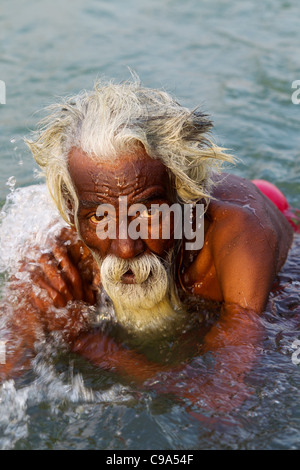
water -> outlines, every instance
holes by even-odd
[[[145,85],[167,89],[182,103],[191,107],[201,104],[214,118],[216,142],[228,148],[242,160],[232,171],[247,178],[265,178],[275,183],[283,190],[292,206],[300,208],[300,106],[292,103],[292,81],[300,79],[299,44],[299,22],[300,8],[298,0],[278,0],[231,2],[220,0],[151,0],[106,1],[76,0],[70,2],[48,1],[2,0],[0,10],[0,79],[6,82],[6,105],[0,105],[0,204],[16,189],[36,184],[36,168],[22,140],[35,125],[39,117],[36,112],[59,96],[90,88],[98,75],[123,80],[129,77],[128,66],[136,71]],[[300,448],[299,367],[292,363],[293,341],[299,339],[300,309],[299,283],[300,279],[300,244],[298,236],[287,263],[271,296],[271,302],[262,320],[265,330],[263,345],[257,353],[257,362],[246,382],[253,393],[240,409],[226,413],[216,413],[200,408],[195,415],[173,397],[156,394],[153,389],[139,390],[109,372],[100,371],[78,358],[50,350],[47,358],[39,355],[32,371],[15,382],[6,382],[0,391],[0,448],[11,449],[221,449]],[[34,218],[33,210],[28,207],[22,221],[17,217],[12,220],[13,236],[8,238],[9,248],[5,253],[7,263],[12,262],[16,246],[28,228],[25,217]],[[42,208],[36,202],[37,225]]]

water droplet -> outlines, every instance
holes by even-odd
[[[11,192],[13,192],[15,188],[16,182],[16,178],[14,176],[10,176],[12,177],[9,177],[6,183],[6,184],[9,188]]]

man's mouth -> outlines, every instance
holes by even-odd
[[[124,284],[132,284],[136,283],[136,278],[134,273],[130,269],[125,273],[123,274],[121,279]]]

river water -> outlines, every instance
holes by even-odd
[[[126,0],[101,1],[89,0],[58,1],[2,0],[0,10],[0,78],[6,85],[6,104],[0,104],[0,206],[10,197],[10,214],[15,214],[9,235],[6,228],[0,231],[3,260],[10,264],[22,231],[29,234],[34,213],[43,214],[42,202],[25,206],[21,216],[15,212],[20,204],[30,200],[28,187],[37,184],[37,170],[23,141],[39,120],[38,111],[59,97],[92,87],[97,76],[124,80],[130,77],[129,67],[135,71],[146,86],[164,88],[188,107],[200,106],[212,116],[215,125],[214,136],[216,141],[240,158],[238,165],[228,170],[247,178],[264,178],[278,185],[292,206],[300,208],[300,105],[292,103],[292,82],[300,80],[299,33],[300,4],[297,0],[232,1],[218,0]],[[172,396],[161,396],[150,390],[139,391],[110,372],[101,371],[70,355],[49,353],[48,359],[38,357],[31,372],[15,382],[7,380],[0,389],[0,449],[300,449],[299,368],[292,360],[294,340],[300,339],[300,240],[296,237],[290,256],[271,294],[269,306],[261,321],[265,329],[264,341],[257,354],[257,362],[247,381],[251,394],[240,409],[225,413],[208,412],[199,405],[196,416]]]

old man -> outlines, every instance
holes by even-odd
[[[69,347],[102,367],[113,368],[143,380],[159,370],[159,366],[149,362],[143,354],[121,343],[101,330],[96,331],[86,312],[86,305],[94,305],[101,311],[101,288],[107,294],[114,307],[114,324],[130,338],[158,338],[184,329],[189,319],[189,305],[217,305],[220,315],[204,337],[203,349],[218,352],[225,345],[234,345],[247,355],[247,365],[236,366],[236,375],[243,376],[252,361],[243,346],[250,341],[254,346],[260,337],[259,316],[265,309],[274,278],[285,262],[293,235],[291,226],[275,205],[250,182],[220,171],[222,163],[234,160],[207,137],[213,123],[203,113],[189,110],[181,106],[165,92],[143,88],[138,82],[97,84],[93,91],[81,93],[54,106],[35,135],[27,142],[38,165],[43,169],[49,191],[62,217],[68,224],[49,247],[37,247],[35,263],[23,262],[20,271],[29,273],[31,281],[41,289],[41,296],[36,289],[22,290],[22,305],[11,318],[7,345],[7,360],[0,370],[3,378],[15,373],[17,364],[25,364],[23,357],[30,358],[34,352],[34,345],[41,331],[46,333],[60,331]],[[158,208],[174,206],[181,208],[189,206],[189,221],[196,241],[198,229],[204,234],[201,246],[187,242],[187,233],[183,230],[175,237],[179,212],[171,212],[168,217]],[[53,314],[53,309],[67,309],[69,315],[61,316]],[[197,210],[200,206],[204,209],[199,223]],[[129,231],[131,222],[135,224],[136,232]],[[185,223],[182,217],[178,225]]]

